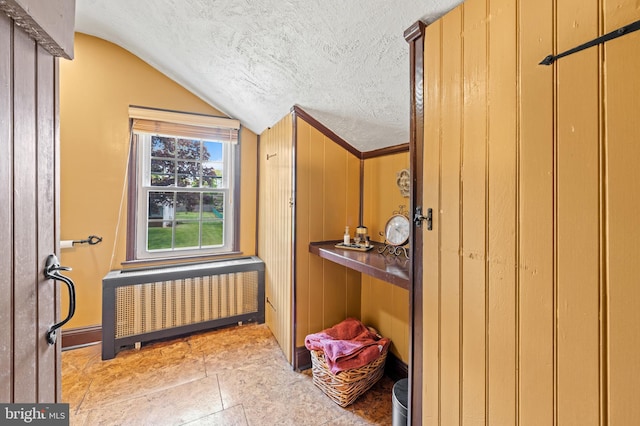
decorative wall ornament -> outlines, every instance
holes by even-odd
[[[410,173],[408,169],[403,169],[396,173],[396,182],[402,196],[405,197],[409,197],[410,193],[410,186],[411,182],[410,177]]]

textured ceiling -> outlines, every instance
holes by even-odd
[[[462,0],[210,0],[76,0],[76,31],[99,37],[125,48],[224,113],[241,120],[242,124],[258,134],[280,120],[296,104],[357,149],[363,152],[409,142],[409,46],[402,34],[416,21],[432,22]]]

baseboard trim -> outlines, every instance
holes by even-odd
[[[80,327],[79,328],[67,329],[62,330],[62,349],[102,342],[102,328],[99,324],[94,326]]]
[[[387,355],[385,366],[385,375],[395,381],[405,378],[408,378],[408,365],[406,364],[390,351],[389,351]]]
[[[408,377],[408,366],[390,351],[388,351],[385,367],[385,375],[395,381]],[[294,369],[297,371],[305,370],[312,367],[310,351],[304,347],[296,347],[294,358]]]
[[[307,348],[303,346],[304,347],[296,347],[294,357],[295,355],[294,364],[294,369],[297,371],[302,371],[308,369],[312,367],[311,356],[310,352]]]

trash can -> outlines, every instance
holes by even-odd
[[[394,384],[392,391],[392,426],[407,426],[408,397],[408,379],[405,378],[398,381]]]

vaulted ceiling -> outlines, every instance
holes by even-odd
[[[76,0],[76,31],[96,36],[114,43],[131,52],[227,115],[241,120],[242,124],[258,134],[280,120],[296,104],[358,150],[363,152],[409,142],[409,47],[403,36],[404,31],[417,21],[431,22],[459,4],[461,0],[137,0]]]

